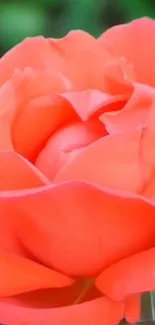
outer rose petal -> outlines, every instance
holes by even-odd
[[[119,303],[115,303],[111,301],[106,298],[100,298],[92,301],[77,305],[59,308],[47,309],[43,309],[27,308],[19,306],[14,305],[6,301],[0,303],[0,320],[3,324],[12,325],[61,325],[68,325],[72,324],[77,325],[102,325],[100,324],[109,325],[117,325],[121,319],[123,315],[123,304]]]
[[[22,42],[17,45],[9,51],[1,58],[0,63],[0,69],[1,73],[0,78],[0,85],[1,85],[11,77],[15,68],[23,69],[28,66],[33,68],[36,69],[42,69],[48,66],[52,67],[53,63],[53,57],[57,58],[57,54],[56,52],[55,54],[53,50],[53,55],[51,57],[51,45],[49,40],[42,37],[36,37],[32,38],[27,38]]]
[[[14,87],[12,87],[12,83],[10,81],[1,86],[0,89],[0,108],[1,106],[0,115],[0,121],[1,125],[0,130],[0,149],[3,150],[13,150],[13,148],[11,130],[12,123],[16,109],[16,101],[14,93]]]
[[[125,298],[129,295],[154,290],[155,288],[155,248],[151,249],[132,256],[120,261],[114,265],[113,265],[101,273],[96,280],[96,284],[99,289],[105,294],[109,297],[114,300],[119,301]]]
[[[78,182],[72,182],[53,186],[23,192],[7,193],[1,196],[1,202],[7,206],[12,202],[12,208],[3,217],[8,224],[9,228],[25,247],[43,264],[57,269],[67,274],[73,275],[90,277],[101,271],[106,267],[125,257],[151,247],[155,245],[155,208],[138,197],[128,197],[120,193],[102,191],[90,185]]]
[[[79,154],[73,159],[62,169],[58,173],[55,178],[55,182],[61,182],[71,180],[79,180],[91,183],[101,187],[105,186],[121,190],[135,192],[139,192],[143,186],[143,179],[141,169],[140,152],[142,132],[141,129],[137,129],[129,133],[107,136],[96,141],[79,152]]]
[[[15,67],[23,70],[25,67],[29,66],[35,69],[42,69],[46,67],[51,68],[55,71],[63,73],[71,82],[76,90],[81,90],[89,88],[95,88],[103,90],[103,77],[105,69],[105,65],[112,60],[120,60],[117,56],[109,50],[105,44],[100,44],[97,40],[87,33],[82,31],[72,31],[63,38],[59,39],[45,39],[42,37],[28,38],[16,46],[3,57],[0,61],[0,69],[1,71],[0,84],[2,84],[11,77],[12,74]],[[125,64],[122,68],[130,74],[128,66]],[[38,53],[37,58],[34,53]]]
[[[0,151],[0,189],[1,191],[8,190],[19,190],[29,188],[40,187],[46,184],[49,184],[49,180],[38,170],[32,164],[22,157],[16,153],[11,151]]]
[[[20,103],[24,104],[28,101],[37,97],[47,96],[55,94],[69,90],[70,90],[71,87],[70,82],[61,72],[56,72],[51,68],[40,69],[36,69],[36,70],[30,67],[27,67],[22,70],[18,69],[15,68],[12,76],[6,84],[10,83],[14,91],[14,95],[16,100],[16,104],[19,105]],[[24,108],[22,107],[24,106],[20,107],[20,111]],[[44,84],[43,82],[44,79]]]
[[[37,169],[32,164],[22,157],[16,153],[12,151],[0,151],[0,192],[2,198],[2,193],[11,193],[10,190],[20,190],[41,187],[47,184],[49,184],[49,180]],[[31,254],[24,249],[18,239],[15,235],[12,227],[10,227],[10,222],[5,217],[8,213],[13,218],[16,213],[10,201],[7,205],[2,199],[0,206],[0,248],[8,252],[20,254],[26,257],[30,257]]]
[[[54,65],[57,69],[61,71],[72,81],[74,86],[76,90],[83,90],[89,88],[95,88],[100,90],[104,90],[104,85],[103,81],[104,71],[106,63],[110,60],[114,60],[116,57],[113,53],[108,51],[108,50],[103,44],[99,44],[97,40],[87,33],[79,30],[80,31],[72,31],[64,37],[60,39],[50,39],[52,51],[56,50],[59,55],[59,61],[57,60]],[[61,62],[60,60],[61,55]]]
[[[152,86],[155,86],[155,68],[154,64],[155,50],[155,22],[148,18],[143,18],[132,21],[131,23],[114,27],[103,33],[99,39],[99,42],[103,42],[108,41],[111,45],[115,51],[117,55],[125,57],[134,67],[137,78],[138,81],[145,84],[146,83]]]
[[[26,259],[16,255],[13,255],[0,251],[0,297],[4,298],[5,297],[15,295],[20,293],[34,290],[42,288],[59,287],[67,286],[73,284],[73,279],[66,276],[48,268],[34,262],[28,259]]]

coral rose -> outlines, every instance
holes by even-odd
[[[129,24],[115,27],[107,31],[97,40],[85,32],[73,31],[61,39],[45,39],[41,37],[27,39],[8,52],[0,61],[0,225],[0,322],[9,325],[49,325],[116,325],[124,318],[131,323],[139,319],[140,293],[155,289],[155,277],[154,273],[155,261],[155,140],[154,136],[155,94],[154,47],[155,33],[155,23],[148,19],[140,19]]]

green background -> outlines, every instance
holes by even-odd
[[[104,30],[113,25],[130,21],[132,19],[144,16],[155,17],[155,0],[25,0],[9,0],[0,0],[0,56],[11,47],[27,36],[43,35],[47,37],[63,37],[70,29],[83,29],[96,36],[100,35]]]

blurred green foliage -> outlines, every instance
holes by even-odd
[[[63,37],[70,29],[82,29],[87,31],[95,36],[97,36],[103,32],[107,28],[116,24],[127,22],[133,19],[144,16],[155,17],[155,0],[17,0],[0,0],[0,56],[11,47],[23,39],[28,36],[34,36],[42,34],[47,37]]]

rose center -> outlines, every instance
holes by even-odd
[[[102,136],[106,135],[106,132],[103,125],[100,121],[96,120],[90,120],[86,122],[77,122],[73,124],[69,124],[64,127],[60,128],[55,134],[51,136],[43,150],[40,153],[35,163],[36,167],[42,171],[50,180],[53,180],[59,170],[72,159],[77,155],[80,150],[96,140]]]

